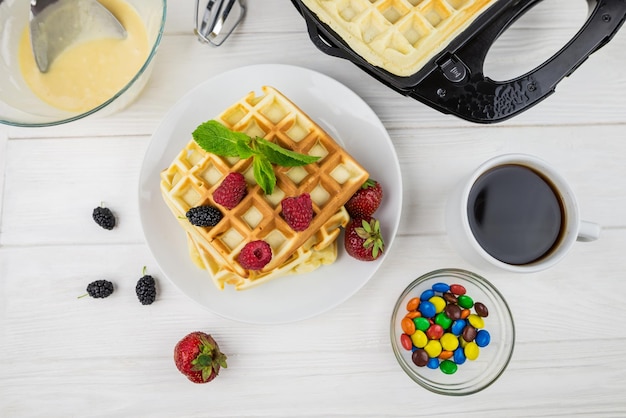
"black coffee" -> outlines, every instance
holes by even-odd
[[[540,259],[549,253],[559,241],[564,221],[564,214],[561,200],[549,182],[536,172],[526,166],[510,164],[494,168],[481,175],[471,189],[468,202],[468,215],[470,227],[477,241],[485,251],[498,260],[513,265],[524,265]]]

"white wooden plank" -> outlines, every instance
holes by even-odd
[[[6,168],[7,162],[6,163],[7,155],[7,147],[8,139],[6,135],[3,131],[0,131],[0,234],[2,230],[2,219],[4,196],[4,189]]]

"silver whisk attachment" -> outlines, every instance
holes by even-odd
[[[234,30],[244,17],[246,9],[245,0],[196,0],[195,19],[195,25],[194,32],[201,42],[208,43],[214,46],[220,46]]]

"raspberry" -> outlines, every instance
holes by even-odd
[[[282,213],[285,220],[292,229],[296,231],[305,231],[309,226],[313,217],[313,211],[312,202],[309,193],[304,193],[297,197],[290,197],[283,199],[281,203],[282,207]]]
[[[272,258],[272,251],[270,245],[266,242],[262,240],[258,240],[247,243],[241,251],[238,257],[238,261],[243,268],[251,270],[261,270]]]
[[[233,209],[243,198],[247,193],[247,185],[244,176],[240,173],[236,172],[232,172],[225,177],[222,182],[214,192],[213,197],[214,201],[219,204],[228,209]]]
[[[116,220],[111,210],[105,207],[96,207],[93,211],[92,216],[95,222],[100,226],[105,229],[110,230],[114,228],[116,223]]]
[[[211,227],[217,225],[223,216],[219,209],[213,206],[205,205],[201,206],[194,207],[187,211],[186,216],[191,224],[195,226],[206,227]]]
[[[86,289],[87,293],[79,297],[83,297],[88,295],[93,298],[105,298],[111,295],[114,290],[113,283],[109,281],[105,280],[96,280],[96,281],[89,283]]]

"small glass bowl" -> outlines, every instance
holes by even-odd
[[[150,51],[142,66],[129,82],[105,102],[85,112],[73,112],[55,108],[37,97],[27,85],[19,69],[18,56],[19,40],[28,24],[29,12],[29,2],[20,0],[1,0],[0,5],[0,38],[3,42],[0,46],[0,114],[0,124],[28,127],[40,127],[56,125],[74,121],[95,113],[103,117],[123,109],[135,100],[146,84],[152,71],[155,56],[163,34],[166,20],[167,0],[126,0],[138,13],[146,27]]]
[[[509,362],[513,352],[515,339],[515,327],[509,307],[503,297],[491,283],[474,273],[459,269],[441,269],[425,274],[411,283],[398,298],[392,314],[390,332],[393,351],[400,365],[410,378],[423,387],[433,392],[446,395],[468,395],[479,391],[489,386],[503,373]],[[401,343],[401,336],[404,332],[401,325],[402,320],[408,312],[407,304],[413,297],[418,297],[435,283],[460,284],[467,290],[467,294],[476,302],[482,302],[489,310],[488,316],[484,318],[484,329],[488,331],[491,337],[489,344],[481,348],[478,357],[474,360],[467,360],[458,366],[457,371],[448,375],[438,368],[418,367],[412,360],[412,350],[405,349]],[[475,313],[473,307],[470,312]]]

